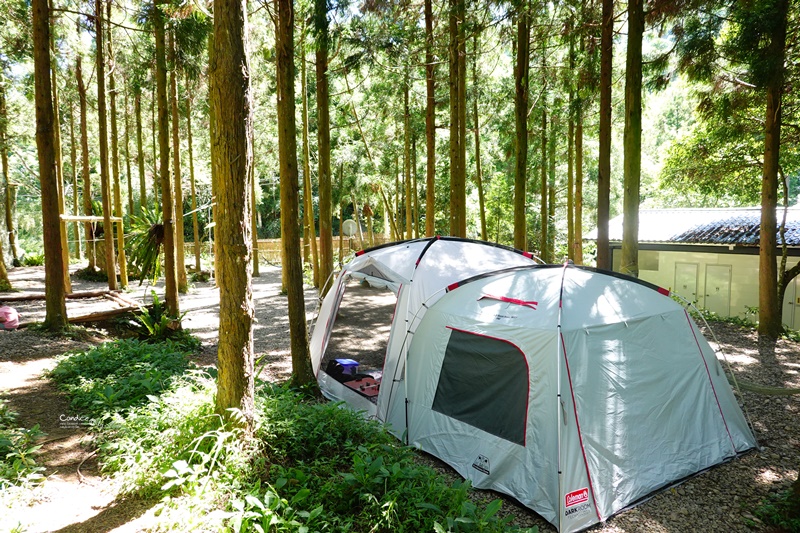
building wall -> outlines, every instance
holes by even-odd
[[[731,253],[727,246],[718,246],[718,251],[708,246],[702,251],[695,251],[688,245],[685,250],[641,248],[639,253],[640,279],[653,283],[685,298],[699,307],[711,310],[722,316],[737,316],[753,320],[757,319],[759,257],[754,254]],[[796,278],[787,289],[783,310],[783,322],[793,329],[800,330],[800,279]],[[614,270],[618,270],[621,253],[620,248],[612,248]],[[798,262],[798,257],[788,257],[787,270]]]

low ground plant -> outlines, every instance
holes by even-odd
[[[189,368],[188,353],[182,344],[169,341],[154,344],[132,339],[125,339],[102,344],[88,351],[69,354],[61,358],[48,376],[70,395],[72,406],[85,414],[101,418],[115,412],[148,402],[151,395],[155,395],[168,388],[176,377],[181,375]]]
[[[89,409],[104,422],[94,427],[104,474],[115,477],[123,493],[158,501],[159,530],[281,531],[302,532],[308,531],[357,532],[477,531],[494,532],[511,530],[510,519],[501,517],[499,499],[482,508],[469,500],[470,486],[465,482],[447,483],[435,470],[418,462],[412,449],[403,446],[378,423],[370,421],[338,404],[323,402],[304,392],[270,384],[262,384],[258,387],[256,426],[250,434],[235,426],[225,425],[215,410],[216,381],[212,375],[186,366],[185,355],[168,342],[117,341],[80,354],[73,354],[61,361],[52,374],[77,405]],[[159,387],[141,386],[146,381]]]
[[[40,482],[43,478],[41,472],[45,469],[36,463],[36,453],[41,447],[35,443],[43,434],[37,425],[29,429],[18,427],[16,423],[17,414],[10,410],[5,400],[0,400],[0,492],[12,487],[24,486]]]

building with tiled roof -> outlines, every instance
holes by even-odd
[[[754,318],[754,312],[758,305],[758,273],[759,235],[761,211],[759,207],[741,208],[710,208],[644,209],[639,212],[639,278],[666,288],[722,316],[747,316]],[[785,238],[789,257],[787,269],[797,263],[800,258],[800,208],[793,207],[786,210]],[[787,289],[784,305],[784,322],[793,329],[800,329],[800,289],[797,278]],[[619,270],[621,250],[623,215],[609,221],[609,241],[614,269]],[[776,252],[780,260],[782,239],[778,233],[778,248]],[[779,227],[784,213],[782,207],[776,214]],[[596,230],[589,234],[587,239],[596,241]]]

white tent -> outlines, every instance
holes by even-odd
[[[312,339],[312,357],[322,391],[388,423],[391,431],[410,444],[441,458],[477,487],[493,489],[514,496],[564,532],[577,531],[604,520],[655,491],[753,448],[756,443],[715,355],[687,312],[661,289],[629,278],[577,267],[535,265],[519,253],[470,241],[414,241],[365,253],[346,266],[323,305]],[[319,369],[342,294],[343,281],[352,275],[397,288],[398,299],[376,404]]]

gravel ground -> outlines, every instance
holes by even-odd
[[[800,396],[765,396],[743,391],[743,399],[762,448],[690,479],[679,486],[657,494],[650,500],[595,527],[590,531],[617,532],[753,531],[765,529],[751,512],[765,496],[788,487],[797,477],[800,460],[800,426],[796,422],[800,404]],[[721,348],[737,377],[762,385],[800,387],[800,344],[781,339],[776,344],[760,343],[753,331],[722,323],[712,325]],[[291,373],[286,296],[280,295],[280,269],[264,265],[261,277],[252,280],[258,322],[254,329],[254,347],[263,369],[260,376],[272,380],[285,380]],[[215,364],[218,320],[218,290],[210,283],[197,283],[189,294],[181,297],[181,310],[187,312],[183,323],[203,340],[203,349],[198,359],[201,364]],[[33,332],[20,331],[8,333],[0,332],[0,378],[6,366],[43,353],[54,354],[82,345],[68,340],[45,340]],[[360,314],[357,306],[343,309],[342,324],[348,324],[356,338],[356,350],[347,352],[346,339],[336,339],[337,353],[351,356],[358,349],[375,354],[381,354],[381,343],[368,344],[377,336],[384,337],[385,314],[393,312],[393,305],[378,293],[384,304],[377,315]],[[43,291],[43,270],[34,268],[16,268],[9,271],[13,287],[27,291]],[[517,525],[538,525],[541,531],[555,531],[552,527],[534,513],[506,498],[502,512],[513,514]],[[68,314],[113,308],[114,304],[102,299],[69,303]],[[41,320],[44,315],[44,302],[21,302],[13,304],[22,312],[24,320]],[[307,317],[313,318],[317,306],[315,291],[306,290]],[[433,465],[445,475],[455,478],[453,472],[434,458],[422,455],[421,460]],[[101,284],[74,282],[74,291],[103,288]],[[475,500],[491,500],[502,496],[486,491],[475,491]],[[147,293],[141,287],[135,287],[125,297],[142,300]],[[0,381],[3,389],[16,386]]]

